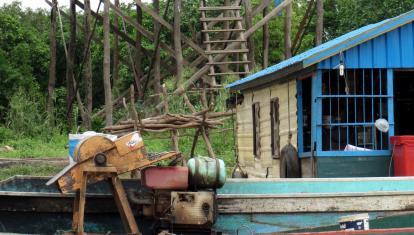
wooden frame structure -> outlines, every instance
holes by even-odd
[[[318,20],[317,32],[319,41],[322,37],[323,31],[323,6],[321,0],[313,0],[309,2],[308,7],[292,44],[291,39],[291,10],[293,0],[284,0],[269,11],[274,2],[270,0],[263,0],[257,6],[252,6],[251,0],[223,0],[223,6],[207,6],[205,1],[201,0],[201,20],[203,27],[203,32],[194,34],[194,38],[189,38],[181,32],[180,27],[182,0],[167,0],[167,5],[162,14],[159,8],[159,0],[153,0],[153,9],[139,0],[134,0],[138,17],[134,19],[123,12],[119,5],[119,1],[101,0],[97,10],[91,9],[89,0],[70,0],[70,10],[69,14],[60,10],[57,0],[45,0],[52,8],[52,24],[50,37],[52,62],[56,60],[56,36],[58,29],[55,21],[60,20],[60,29],[63,34],[61,15],[70,20],[70,34],[69,45],[66,53],[67,65],[66,78],[68,91],[67,98],[67,117],[68,123],[72,123],[72,107],[75,100],[80,108],[82,120],[86,128],[91,128],[91,118],[98,116],[105,117],[106,126],[111,126],[113,122],[112,112],[122,107],[122,103],[129,99],[127,90],[123,92],[116,98],[112,98],[112,84],[117,82],[119,75],[119,62],[127,65],[131,70],[134,77],[134,89],[137,93],[137,100],[147,105],[146,96],[148,88],[153,87],[155,92],[155,101],[158,112],[168,113],[168,103],[161,85],[163,78],[171,74],[175,74],[175,83],[172,95],[182,97],[188,109],[193,113],[197,112],[186,93],[195,87],[201,88],[200,97],[200,106],[204,109],[210,109],[214,104],[214,91],[223,87],[218,84],[215,77],[219,75],[226,75],[230,74],[239,76],[250,72],[255,66],[255,50],[252,35],[260,29],[264,31],[263,50],[263,66],[268,67],[269,49],[269,21],[285,10],[285,32],[286,58],[296,53],[301,43],[306,28],[317,5]],[[92,82],[90,40],[103,44],[104,51],[103,68],[103,75],[105,102],[105,108],[92,114]],[[84,32],[84,57],[80,67],[85,84],[85,99],[81,98],[76,84],[82,79],[73,72],[77,28]],[[48,110],[52,115],[53,105],[52,98],[56,78],[54,70],[55,63],[51,63],[48,93],[49,93]],[[215,27],[224,27],[223,31],[227,39],[221,40],[211,40],[207,34]],[[197,133],[196,137],[201,134],[208,147],[210,156],[215,156],[208,135],[208,128],[203,126]],[[154,24],[154,31],[147,30],[142,23],[142,13],[150,16]],[[119,44],[122,40],[128,44],[128,58],[119,57]],[[84,10],[84,25],[78,24],[76,16],[76,6]],[[149,51],[142,46],[143,37],[156,45],[154,51]],[[103,42],[94,32],[97,23],[103,23]],[[165,41],[160,38],[160,33],[163,29],[172,34],[172,42]],[[191,68],[195,72],[187,79],[183,79],[183,70],[184,66]],[[144,72],[141,64],[144,57],[151,58],[149,69]],[[174,11],[173,25],[165,18],[170,7]],[[172,137],[174,148],[178,148],[178,131],[172,131]],[[206,11],[221,11],[216,18],[206,18]],[[136,32],[136,37],[132,38],[127,31],[127,25],[133,28]],[[234,31],[242,32],[238,37],[231,39],[229,35]],[[192,52],[190,56],[183,57],[183,50],[189,48]],[[229,54],[242,53],[241,56],[235,56],[236,60],[229,60]],[[253,18],[260,14],[264,16],[254,25]],[[160,49],[168,55],[165,59],[160,59]],[[235,71],[229,70],[228,64],[237,64]],[[213,66],[219,66],[222,72],[216,73]],[[199,43],[201,37],[206,33],[204,43]],[[110,36],[111,32],[114,36],[112,47]],[[110,20],[109,13],[113,12],[113,21]],[[244,17],[239,11],[244,8]],[[244,68],[242,72],[239,71],[240,67]],[[111,69],[111,54],[113,60]],[[224,46],[220,48],[216,43]]]

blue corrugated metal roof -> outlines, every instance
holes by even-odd
[[[236,89],[240,86],[251,82],[264,76],[276,73],[292,65],[302,63],[302,69],[308,67],[348,49],[356,46],[364,42],[390,31],[403,25],[412,22],[414,19],[414,10],[413,10],[402,15],[373,24],[368,25],[343,35],[320,45],[300,54],[251,75],[230,84],[225,87]]]

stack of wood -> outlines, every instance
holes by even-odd
[[[141,120],[128,120],[122,121],[117,125],[107,127],[103,130],[112,134],[120,134],[130,132],[136,130],[147,132],[163,132],[181,129],[194,128],[199,128],[203,127],[208,128],[217,128],[218,126],[223,124],[226,117],[233,115],[231,112],[227,112],[207,113],[208,109],[204,111],[192,114],[171,114],[169,113],[153,117],[146,118]]]

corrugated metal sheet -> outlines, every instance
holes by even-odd
[[[295,56],[254,74],[237,81],[226,86],[226,88],[230,88],[237,89],[238,86],[248,83],[264,76],[276,73],[290,66],[302,63],[302,69],[318,63],[322,61],[321,66],[328,67],[334,67],[339,64],[339,56],[340,52],[344,52],[349,49],[346,62],[351,61],[350,65],[354,65],[357,59],[359,66],[369,64],[369,60],[365,62],[365,54],[363,58],[361,54],[368,53],[367,57],[371,57],[372,63],[378,65],[385,64],[388,66],[396,66],[402,64],[408,66],[414,63],[412,52],[403,50],[401,47],[401,38],[407,39],[412,38],[413,30],[410,23],[414,20],[414,10],[396,17],[385,20],[375,24],[368,25],[343,35],[337,38],[322,44],[303,53]],[[374,54],[373,51],[381,47],[385,54],[380,54],[381,52]],[[402,52],[403,54],[412,54],[403,60],[401,56]],[[413,47],[413,40],[407,47]],[[367,46],[357,46],[366,42]],[[406,61],[411,58],[410,64]],[[406,38],[406,34],[412,34]],[[353,58],[358,55],[358,59]],[[397,45],[400,49],[396,50]],[[389,45],[385,48],[383,45]],[[330,60],[326,63],[324,60]],[[400,51],[400,55],[396,54]],[[329,58],[333,56],[337,58]],[[401,34],[403,31],[404,35]],[[383,58],[378,58],[380,56]]]
[[[343,52],[342,57],[346,68],[414,68],[414,23],[410,23],[400,27],[347,50]],[[325,69],[329,69],[336,68],[340,62],[341,56],[338,54],[318,63],[318,68]]]

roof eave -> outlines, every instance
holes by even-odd
[[[304,69],[303,65],[303,61],[301,61],[287,67],[269,74],[259,77],[255,78],[255,79],[248,82],[233,86],[229,88],[230,92],[232,92],[239,91],[261,86],[275,81],[285,77],[288,77],[293,74],[299,72]]]

